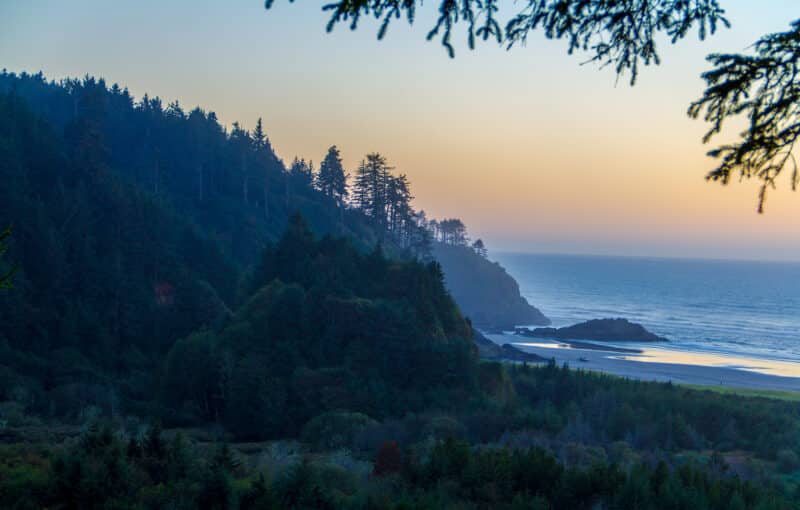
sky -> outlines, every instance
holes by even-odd
[[[434,217],[461,217],[474,238],[482,238],[492,250],[684,257],[800,260],[800,194],[791,192],[787,176],[769,196],[765,214],[756,214],[757,181],[734,182],[726,188],[703,179],[714,164],[701,140],[707,126],[686,116],[686,109],[704,90],[701,78],[707,53],[743,51],[764,33],[787,30],[789,21],[800,16],[797,0],[722,0],[732,27],[700,43],[694,34],[674,46],[661,42],[662,65],[644,68],[635,87],[592,64],[582,65],[587,55],[567,56],[565,43],[534,35],[525,46],[508,51],[488,43],[471,52],[463,38],[456,38],[456,59],[450,59],[438,43],[425,41],[436,2],[428,2],[412,28],[402,21],[392,24],[384,41],[376,41],[377,24],[366,22],[355,33],[342,26],[326,34],[327,15],[318,8],[324,3],[276,1],[272,10],[264,10],[262,0],[204,1],[0,0],[0,66],[12,71],[43,72],[49,79],[93,75],[128,87],[137,98],[148,92],[169,102],[177,98],[185,109],[198,105],[214,112],[227,126],[236,120],[250,129],[261,116],[274,148],[286,162],[296,155],[319,162],[331,144],[341,149],[346,167],[353,170],[366,153],[378,151],[411,180],[416,206]]]

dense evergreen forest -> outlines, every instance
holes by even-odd
[[[40,75],[0,73],[0,176],[4,184],[0,192],[0,217],[14,228],[10,250],[0,263],[15,268],[13,292],[0,295],[0,345],[8,378],[16,382],[5,389],[25,394],[26,407],[51,414],[72,414],[88,406],[110,407],[121,399],[139,401],[154,383],[154,367],[177,340],[203,327],[217,327],[251,296],[250,275],[264,250],[279,238],[292,211],[300,211],[316,233],[348,237],[359,252],[369,252],[378,242],[388,255],[408,260],[430,260],[432,245],[447,243],[467,258],[475,255],[459,220],[431,221],[411,206],[410,184],[404,175],[394,175],[384,156],[370,153],[357,168],[351,187],[337,147],[331,147],[316,170],[313,164],[297,158],[287,167],[274,154],[260,119],[252,133],[235,124],[228,133],[212,114],[196,108],[186,114],[176,101],[165,107],[160,99],[144,96],[138,103],[125,90],[94,79],[48,82]],[[517,293],[494,293],[498,303],[519,298]],[[495,267],[481,257],[485,269]]]
[[[57,428],[37,436],[35,427],[7,427],[0,438],[0,506],[11,508],[219,508],[265,509],[302,508],[405,509],[409,508],[556,509],[795,509],[800,499],[797,482],[800,411],[796,404],[757,398],[743,398],[685,389],[666,384],[633,382],[550,365],[538,368],[488,363],[477,365],[477,385],[463,393],[470,399],[455,401],[451,388],[440,389],[442,398],[429,400],[425,411],[377,419],[360,412],[325,411],[301,427],[298,439],[243,443],[209,442],[209,432],[190,428],[165,430],[129,416],[87,423],[79,433]],[[281,422],[282,409],[259,416],[278,395],[267,388],[264,396],[248,395],[255,410],[240,409],[231,416],[263,420],[266,428]],[[320,391],[337,391],[340,404],[349,399],[337,385]]]
[[[344,409],[379,419],[428,408],[434,401],[465,397],[475,384],[476,358],[471,329],[444,288],[442,272],[437,262],[389,261],[378,246],[372,253],[362,255],[345,239],[324,238],[318,242],[300,217],[293,215],[287,232],[275,246],[265,252],[250,284],[255,293],[219,331],[203,330],[177,342],[169,352],[162,384],[165,419],[174,411],[187,413],[181,422],[205,423],[220,419],[239,438],[256,439],[288,437],[316,416]]]
[[[275,156],[260,121],[252,133],[235,125],[227,132],[212,114],[146,97],[137,102],[124,90],[95,79],[49,83],[41,76],[1,74],[0,87],[0,217],[14,227],[0,262],[0,276],[13,269],[13,289],[0,290],[0,508],[518,508],[789,509],[800,502],[800,403],[701,392],[667,384],[637,382],[554,366],[506,365],[478,360],[472,322],[494,327],[547,320],[521,304],[517,285],[500,267],[488,261],[484,243],[470,240],[460,219],[430,220],[411,206],[410,183],[379,154],[367,154],[349,181],[338,149],[332,146],[318,167],[300,158],[286,166]],[[487,293],[481,299],[465,300],[464,278]],[[507,299],[497,315],[480,316],[483,306]]]
[[[431,221],[411,206],[410,184],[404,175],[394,175],[385,157],[370,153],[356,169],[350,187],[337,147],[331,147],[316,171],[313,164],[297,158],[287,166],[275,155],[260,119],[251,133],[234,124],[230,132],[220,125],[215,114],[196,108],[186,113],[177,101],[164,106],[159,98],[146,96],[137,102],[126,90],[92,78],[48,83],[42,75],[4,73],[0,73],[0,91],[9,95],[3,99],[4,144],[2,221],[12,224],[17,236],[4,262],[20,264],[13,301],[2,312],[8,338],[11,331],[26,331],[25,346],[74,347],[75,337],[94,327],[93,337],[104,337],[105,352],[91,351],[107,361],[116,344],[124,345],[132,358],[159,351],[149,337],[156,333],[166,346],[188,331],[215,320],[246,297],[239,286],[265,247],[280,236],[291,213],[299,210],[317,233],[347,236],[363,251],[381,242],[387,254],[403,258],[429,258],[432,245],[448,243],[463,257],[472,257],[463,223],[458,220]],[[491,292],[498,314],[477,325],[511,327],[526,320],[510,320],[503,304],[520,300],[518,291],[508,294],[505,282],[487,277],[488,286],[474,292]],[[493,265],[486,261],[479,268],[493,275]],[[447,285],[458,284],[459,273],[454,270]],[[114,306],[96,306],[100,301]]]

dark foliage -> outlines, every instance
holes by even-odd
[[[684,37],[695,27],[701,40],[715,32],[718,24],[729,25],[717,0],[682,1],[678,0],[603,0],[599,1],[527,0],[515,9],[516,13],[502,27],[497,15],[501,3],[497,0],[440,0],[438,10],[438,18],[426,37],[430,40],[439,37],[451,58],[456,53],[451,39],[456,26],[465,26],[469,48],[475,48],[476,38],[485,41],[491,39],[509,46],[526,43],[529,34],[540,28],[548,38],[567,40],[569,53],[579,50],[591,51],[591,61],[614,66],[618,75],[629,73],[634,84],[640,65],[659,64],[656,42],[657,35],[665,34],[673,44]],[[414,22],[417,9],[423,2],[415,0],[338,0],[323,6],[323,10],[332,12],[327,28],[330,32],[337,23],[347,23],[355,30],[362,18],[373,18],[380,21],[378,38],[383,39],[391,21],[405,16],[409,23]],[[266,0],[265,5],[269,10],[274,0]]]
[[[148,361],[162,356],[176,339],[227,314],[225,305],[235,298],[237,274],[233,266],[210,239],[158,201],[135,188],[108,171],[106,154],[91,122],[81,117],[67,128],[78,145],[66,144],[48,123],[32,114],[18,94],[0,94],[0,167],[2,215],[15,223],[14,242],[9,253],[19,264],[13,292],[0,294],[0,352],[1,363],[20,376],[5,392],[27,395],[23,400],[43,412],[94,404],[111,405],[120,386],[113,376],[122,376],[122,387],[135,378],[137,387],[132,393],[149,391],[146,382],[153,375]],[[59,403],[51,405],[44,393],[58,397]]]
[[[421,258],[387,258],[382,247],[405,253],[408,225],[440,238],[440,246],[464,252],[479,269],[489,264],[480,243],[470,248],[463,223],[452,218],[431,226],[422,214],[406,208],[409,190],[378,155],[368,157],[357,209],[343,206],[341,189],[328,193],[314,188],[312,165],[299,160],[288,170],[268,166],[276,161],[260,122],[252,136],[237,127],[227,135],[211,114],[184,113],[176,102],[164,111],[157,100],[147,99],[135,107],[126,92],[91,80],[48,85],[41,77],[3,75],[0,84],[12,91],[0,95],[0,214],[14,222],[15,234],[8,255],[20,264],[13,293],[0,294],[0,439],[17,444],[0,446],[0,506],[12,508],[695,508],[786,508],[800,454],[800,409],[797,404],[756,398],[745,399],[570,370],[553,364],[538,368],[477,362],[472,329],[446,290],[441,265]],[[242,446],[196,445],[154,426],[142,434],[93,424],[78,437],[58,431],[58,423],[96,423],[95,415],[160,418],[168,427],[191,426],[237,440],[298,437],[313,454],[266,477],[241,459]],[[316,460],[328,450],[344,448],[376,463],[362,475]],[[355,237],[317,237],[300,214],[288,217],[291,204],[308,213],[321,232],[365,233]],[[726,455],[745,456],[759,471],[741,476],[726,464]],[[30,111],[22,95],[33,99],[40,116]],[[31,440],[44,429],[51,442]],[[326,162],[338,174],[335,153]]]
[[[468,392],[474,378],[476,362],[471,329],[443,287],[442,274],[437,263],[389,261],[378,248],[369,254],[361,254],[346,240],[327,237],[317,241],[301,217],[293,216],[284,238],[266,252],[251,281],[255,294],[218,333],[200,332],[178,342],[169,354],[164,388],[167,408],[193,410],[197,420],[212,420],[219,415],[230,430],[245,438],[285,437],[325,410],[347,409],[380,418],[423,408],[432,402],[431,393]]]
[[[612,376],[572,370],[551,364],[540,368],[517,366],[510,372],[518,405],[531,406],[532,427],[554,426],[556,430],[570,430],[573,437],[583,443],[610,444],[623,439],[637,449],[670,451],[711,449],[721,451],[741,450],[753,452],[765,459],[775,459],[779,451],[785,448],[800,450],[800,405],[761,398],[744,398],[686,389],[667,383],[653,383],[627,380]]]
[[[204,326],[214,328],[256,289],[241,285],[267,245],[279,238],[292,211],[299,210],[316,232],[348,236],[359,251],[367,251],[379,241],[388,255],[403,258],[430,258],[431,234],[424,215],[411,208],[410,185],[404,175],[392,176],[381,155],[368,156],[384,162],[368,190],[357,183],[353,190],[367,203],[346,204],[348,189],[337,148],[330,148],[317,175],[306,161],[298,160],[287,170],[274,154],[260,118],[251,134],[235,124],[228,133],[212,113],[196,108],[187,114],[176,101],[165,107],[156,96],[135,101],[125,89],[91,78],[48,83],[42,75],[0,73],[3,118],[0,122],[0,179],[0,218],[15,225],[14,240],[2,260],[0,276],[19,266],[14,295],[2,296],[0,349],[5,349],[7,364],[25,380],[20,386],[40,411],[69,412],[91,405],[110,410],[112,401],[139,400],[152,392],[154,366],[177,339]],[[46,394],[59,393],[59,405],[51,405]]]
[[[346,210],[340,215],[330,213],[335,201],[290,171],[275,154],[260,119],[252,133],[241,128],[236,122],[229,132],[218,122],[216,114],[197,107],[187,113],[176,100],[165,106],[160,98],[146,95],[137,101],[124,89],[116,85],[108,86],[103,79],[64,80],[58,83],[46,81],[43,75],[16,74],[3,72],[0,76],[0,92],[12,91],[27,102],[36,115],[51,125],[57,139],[63,132],[68,153],[81,157],[73,162],[82,171],[93,164],[130,183],[190,221],[210,237],[230,259],[245,266],[257,260],[265,246],[280,237],[291,212],[300,211],[317,232],[351,236],[362,247],[371,246],[378,239],[373,229],[357,211]]]
[[[662,34],[673,44],[685,37],[696,28],[699,39],[715,33],[718,25],[729,27],[719,0],[525,0],[503,27],[497,17],[501,2],[497,0],[440,0],[438,10],[438,18],[426,38],[439,38],[450,56],[456,54],[451,37],[457,25],[465,27],[469,47],[474,49],[476,39],[504,42],[508,49],[526,43],[531,33],[541,29],[548,39],[566,39],[570,55],[577,50],[590,53],[589,61],[613,67],[618,77],[629,74],[631,86],[635,83],[641,65],[660,64],[656,41]],[[702,75],[708,85],[703,97],[689,107],[689,116],[696,118],[705,111],[704,118],[713,125],[704,138],[704,143],[720,131],[724,120],[745,114],[749,124],[737,143],[726,144],[708,153],[721,160],[707,178],[727,184],[732,176],[738,174],[745,178],[755,177],[762,181],[758,199],[758,211],[762,213],[767,190],[775,187],[775,180],[787,167],[792,170],[791,184],[794,191],[799,181],[794,146],[800,134],[798,63],[800,59],[800,20],[794,20],[789,31],[765,35],[754,44],[755,54],[713,54],[707,58],[714,68]],[[326,28],[330,32],[338,23],[346,23],[355,30],[362,18],[373,18],[379,22],[378,38],[383,39],[392,20],[405,17],[411,25],[422,2],[417,0],[338,0],[321,7],[332,14]],[[265,5],[268,10],[275,0],[265,0]]]
[[[84,509],[104,508],[251,509],[390,509],[425,508],[528,509],[647,509],[738,510],[742,509],[787,510],[795,506],[773,489],[760,486],[689,461],[672,467],[662,462],[642,463],[626,468],[603,460],[584,466],[566,466],[542,449],[471,448],[467,443],[451,438],[437,442],[422,459],[411,450],[401,457],[396,444],[386,443],[380,451],[375,476],[368,479],[307,458],[276,473],[270,481],[256,470],[243,469],[237,453],[224,444],[205,452],[185,442],[179,434],[169,441],[153,428],[142,438],[124,438],[105,426],[95,426],[62,452],[22,453],[6,449],[0,467],[0,502],[4,507]]]
[[[202,328],[217,328],[249,293],[240,284],[269,242],[279,237],[292,210],[301,210],[318,231],[348,235],[361,251],[381,237],[367,216],[343,206],[341,186],[327,195],[287,171],[273,153],[260,121],[252,135],[236,126],[227,134],[213,114],[197,109],[185,114],[177,101],[164,109],[159,99],[146,96],[136,104],[127,91],[92,78],[52,83],[40,76],[1,73],[0,80],[0,218],[14,225],[14,235],[0,266],[4,283],[16,266],[13,292],[0,295],[0,368],[10,376],[1,398],[15,397],[29,412],[72,418],[86,408],[99,408],[104,414],[133,409],[151,400],[159,375],[156,369],[176,340]],[[391,236],[383,242],[388,252],[403,255]],[[5,250],[9,231],[4,231],[0,244]]]
[[[755,54],[713,54],[707,58],[715,68],[702,75],[708,85],[703,97],[690,106],[689,115],[696,118],[705,111],[704,119],[713,125],[703,139],[705,143],[721,131],[723,123],[741,115],[746,116],[748,123],[738,142],[724,145],[708,154],[720,160],[719,166],[708,175],[708,179],[727,184],[734,175],[738,174],[745,178],[753,177],[763,181],[759,194],[758,209],[762,213],[768,188],[774,188],[776,179],[786,168],[791,169],[791,184],[793,191],[800,180],[795,152],[795,145],[800,135],[800,20],[795,20],[789,31],[766,35],[754,44]]]
[[[12,284],[11,281],[11,277],[15,271],[14,269],[10,269],[0,274],[0,289],[6,288],[11,288]],[[11,229],[12,228],[8,227],[0,233],[0,257],[6,252],[8,248],[6,243],[11,234]]]

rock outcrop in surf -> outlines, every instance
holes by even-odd
[[[517,334],[528,337],[539,338],[547,338],[561,340],[583,340],[629,342],[667,342],[667,338],[659,336],[645,329],[642,325],[631,322],[623,318],[605,318],[591,320],[570,326],[559,328],[536,328],[532,330],[527,328],[517,328]]]

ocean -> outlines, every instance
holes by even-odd
[[[668,338],[672,342],[658,347],[667,351],[678,351],[719,358],[776,361],[792,373],[795,365],[800,376],[800,263],[705,260],[541,254],[493,253],[492,258],[500,263],[518,282],[523,296],[552,320],[554,326],[559,327],[594,318],[622,317],[641,324],[654,333]]]

